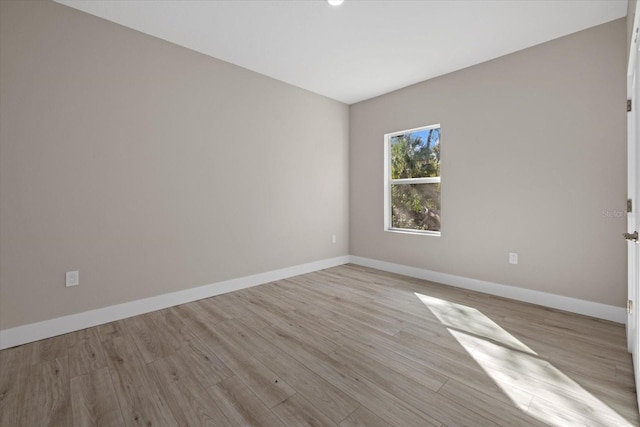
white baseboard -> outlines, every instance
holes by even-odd
[[[354,264],[368,267],[461,288],[480,292],[566,311],[625,324],[627,320],[627,314],[625,308],[542,292],[453,275],[367,258],[355,256],[350,256],[350,262]]]
[[[0,350],[43,339],[134,316],[226,293],[295,276],[348,263],[350,259],[349,255],[299,265],[197,287],[106,307],[7,329],[0,331]]]
[[[537,291],[484,281],[356,256],[342,256],[220,282],[97,309],[7,329],[0,331],[0,350],[134,316],[254,286],[349,263],[364,266],[457,287],[590,316],[624,324],[628,318],[624,308]]]

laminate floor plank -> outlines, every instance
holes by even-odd
[[[286,330],[290,334],[319,342],[327,349],[336,349],[342,346],[347,338],[341,334],[338,330],[328,323],[324,319],[314,315],[309,311],[301,311],[297,310],[288,313],[282,317],[271,322],[269,326]]]
[[[429,342],[437,345],[442,348],[458,353],[465,354],[469,346],[477,346],[477,343],[472,341],[466,342],[464,346],[455,338],[450,329],[444,327],[436,328],[429,327],[427,328],[421,328],[410,325],[406,327],[394,336],[394,340],[399,343],[403,343],[406,345],[412,345],[412,343],[416,341]]]
[[[168,403],[162,395],[150,371],[133,339],[127,335],[102,342],[106,354],[113,384],[126,426],[168,426],[177,425],[177,422],[169,408]]]
[[[230,337],[235,337],[237,342],[242,346],[243,350],[250,352],[294,388],[300,394],[329,417],[334,422],[340,422],[358,407],[359,403],[343,392],[310,370],[291,356],[284,354],[275,346],[254,331],[237,321],[231,321],[221,324],[220,332]]]
[[[625,425],[630,425],[627,420],[610,411],[599,411],[595,414],[588,408],[588,412],[583,412],[584,408],[574,405],[574,402],[570,400],[563,402],[556,399],[552,402],[546,400],[535,396],[527,412],[532,416],[542,420],[548,424],[560,426],[583,426],[606,427]]]
[[[562,312],[563,316],[548,317],[542,320],[541,324],[545,326],[552,327],[564,332],[580,338],[580,339],[593,340],[611,345],[612,347],[619,348],[618,344],[620,339],[626,339],[626,335],[624,328],[620,328],[619,325],[609,321],[594,318],[582,319],[576,319],[570,314]],[[596,334],[592,333],[597,330]]]
[[[534,355],[514,352],[492,343],[485,342],[470,351],[474,358],[493,379],[499,381],[503,388],[518,389],[528,392],[537,397],[548,399],[552,397],[559,401],[571,401],[576,406],[583,406],[590,407],[599,405],[599,400],[589,393],[566,373],[560,370],[547,360],[539,358]]]
[[[111,322],[105,324],[96,326],[95,329],[101,342],[109,339],[116,338],[122,336],[126,333],[122,324],[122,320],[119,320]]]
[[[276,283],[255,287],[249,289],[253,295],[254,304],[259,306],[261,312],[267,312],[276,317],[289,312],[296,308],[297,302],[291,300],[286,290],[280,286],[280,282],[274,282]],[[247,297],[243,297],[244,300],[248,299]],[[272,305],[278,308],[272,308]]]
[[[254,328],[259,328],[267,326],[269,323],[253,310],[251,310],[251,304],[246,299],[235,293],[231,293],[223,295],[223,296],[229,305],[228,308],[233,310],[233,319],[241,319],[246,323],[250,325]],[[213,298],[214,301],[216,298]]]
[[[110,373],[108,368],[104,367],[76,377],[71,379],[70,388],[73,418],[73,427],[80,427],[99,426],[112,427],[124,425],[120,408],[111,379]]]
[[[192,340],[180,350],[176,354],[190,370],[196,378],[198,378],[204,387],[211,387],[228,378],[234,374],[211,349],[202,343],[200,339],[197,338]]]
[[[403,426],[441,426],[439,422],[419,411],[353,371],[345,364],[330,357],[322,351],[309,344],[301,342],[285,333],[275,331],[270,328],[262,328],[258,332],[329,382],[349,395],[355,400],[368,407],[379,416],[394,425]]]
[[[286,320],[292,323],[291,328],[299,329],[299,334],[309,334],[322,340],[323,345],[327,345],[327,349],[334,349],[348,343],[350,339],[340,332],[339,328],[328,322],[326,318],[315,316],[309,311],[300,311],[298,309],[287,314]],[[281,324],[273,323],[272,326],[282,326]]]
[[[634,383],[632,358],[631,354],[629,354],[627,362],[625,363],[616,364],[616,372],[614,380],[619,384],[625,386],[634,387]]]
[[[640,426],[640,417],[636,405],[636,390],[635,385],[622,385],[614,381],[603,381],[587,375],[571,374],[566,376],[572,383],[572,387],[581,390],[583,395],[591,395],[590,400],[596,399],[604,404],[610,411],[607,412],[613,411],[627,419],[631,424]]]
[[[393,339],[372,329],[365,333],[366,329],[334,317],[328,320],[341,330],[341,332],[351,340],[351,347],[360,349],[374,358],[379,357],[385,357],[391,360],[396,359],[419,370],[425,371],[436,378],[453,378],[479,390],[487,393],[499,400],[510,402],[514,399],[519,403],[531,401],[532,394],[516,388],[510,396],[506,396],[503,391],[486,373],[479,365],[472,360],[451,359],[434,354],[427,355],[422,349],[425,345],[429,345],[429,341],[416,341],[415,345],[406,346],[400,345]]]
[[[378,386],[402,401],[417,409],[422,411],[428,416],[442,423],[453,425],[473,427],[481,425],[485,426],[498,425],[486,417],[453,400],[447,398],[425,387],[410,376],[406,376],[390,369],[385,365],[360,353],[354,352],[345,348],[330,356],[336,360],[345,364],[349,369],[362,375]]]
[[[438,391],[449,378],[449,376],[443,374],[422,364],[416,362],[390,350],[370,344],[364,344],[360,342],[354,341],[344,348],[357,352],[370,358],[392,370],[401,374],[412,378],[426,388],[432,391]]]
[[[330,273],[339,278],[335,281],[340,284],[345,283],[349,283],[350,287],[354,287],[374,295],[376,300],[385,301],[397,306],[405,306],[411,304],[416,304],[418,300],[415,294],[420,292],[427,293],[435,297],[442,297],[447,300],[454,299],[463,295],[466,291],[443,285],[386,272],[376,271],[375,275],[370,274],[372,270],[366,269],[359,272],[357,266],[350,265],[348,266],[341,266],[325,271],[325,273]]]
[[[31,358],[31,353],[34,347],[31,343],[21,346],[7,349],[0,352],[0,426],[15,426],[20,425],[23,418],[25,406],[24,402],[26,398],[26,387],[30,372],[31,366],[30,362]]]
[[[261,297],[261,302],[259,303],[251,302],[252,300],[259,301],[255,299],[244,297],[243,300],[245,300],[247,304],[247,310],[254,315],[252,316],[245,316],[237,319],[253,329],[257,329],[275,324],[281,324],[285,323],[289,326],[296,324],[290,322],[290,317],[287,312],[282,311],[270,310],[264,306],[264,297]],[[256,324],[255,319],[260,319],[260,324]]]
[[[161,328],[165,333],[165,339],[171,342],[171,346],[177,351],[190,341],[192,339],[193,335],[188,324],[184,322],[176,307],[172,307],[150,313],[149,316],[155,328]]]
[[[326,271],[314,272],[312,276],[300,278],[298,277],[290,279],[295,283],[308,285],[313,289],[320,292],[333,299],[339,298],[349,302],[358,304],[367,308],[373,301],[387,302],[395,305],[399,304],[397,293],[393,293],[382,287],[376,287],[375,285],[359,286],[357,281],[350,282],[351,286],[345,287],[339,282],[340,278],[329,274]],[[321,287],[316,286],[319,282],[323,283]]]
[[[206,336],[209,332],[209,328],[217,323],[209,316],[207,311],[202,309],[199,305],[200,301],[196,301],[195,303],[185,304],[175,307],[174,313],[181,318],[181,320],[188,326],[190,333],[191,333],[197,336]]]
[[[209,298],[197,301],[187,304],[182,305],[187,306],[194,310],[198,315],[202,317],[206,317],[211,323],[215,324],[234,318],[228,311],[222,311],[219,306],[219,304],[216,304],[216,298]]]
[[[276,298],[271,298],[269,292],[273,289],[278,289],[271,283],[264,285],[251,288],[246,290],[246,295],[252,299],[251,302],[270,312],[281,314],[291,311],[293,308],[289,302],[285,300],[280,300]]]
[[[90,328],[82,331],[72,333],[73,338],[68,340],[73,343],[68,350],[68,354],[70,374],[70,378],[89,373],[107,366],[107,362],[103,350],[99,336],[95,328]]]
[[[126,319],[126,325],[145,362],[149,363],[155,360],[171,355],[179,349],[181,345],[167,330],[156,323],[157,316],[151,316],[155,313],[149,313]]]
[[[246,426],[280,427],[284,425],[243,382],[235,376],[232,376],[209,388],[209,393],[226,417],[231,421],[232,425]]]
[[[192,426],[232,426],[231,422],[222,412],[202,384],[192,373],[179,357],[175,355],[156,360],[149,365],[153,376],[157,382],[159,390],[170,408],[177,425]]]
[[[31,352],[31,363],[35,364],[48,361],[52,361],[56,359],[66,357],[69,349],[68,334],[65,334],[42,340],[29,344],[33,349]]]
[[[358,302],[354,302],[339,296],[333,296],[328,292],[317,286],[311,286],[304,281],[299,281],[298,284],[314,295],[315,300],[317,304],[321,304],[333,311],[350,317],[351,321],[364,324],[379,330],[389,335],[393,335],[402,329],[403,323],[401,320],[392,317],[379,312],[373,312]]]
[[[502,346],[493,342],[475,337],[465,337],[466,342],[472,343],[464,347],[474,352],[483,360],[493,363],[497,363],[501,366],[512,365],[516,369],[522,369],[522,365],[531,362],[539,364],[544,362],[549,368],[539,369],[544,375],[548,374],[549,369],[557,370],[563,373],[599,379],[605,382],[616,381],[616,364],[584,353],[580,354],[562,349],[557,349],[556,357],[549,357],[548,353],[544,356],[531,350],[525,352],[506,346]],[[539,349],[539,345],[531,347]]]
[[[199,303],[207,306],[209,310],[213,310],[216,314],[215,316],[220,318],[226,320],[242,317],[245,312],[242,307],[236,304],[237,296],[235,292],[231,292],[214,297],[200,300]]]
[[[438,321],[435,317],[429,314],[428,308],[422,305],[416,304],[419,300],[415,293],[408,290],[389,292],[389,287],[373,283],[361,283],[356,280],[352,280],[349,287],[345,287],[341,282],[334,279],[323,286],[324,289],[360,304],[363,309],[371,309],[379,311],[394,317],[400,317],[402,321],[415,322],[419,319],[423,320]],[[413,313],[407,312],[409,306],[420,308]],[[328,271],[319,272],[319,274],[330,275]],[[399,298],[398,294],[402,294],[403,298]],[[342,276],[334,276],[338,278]]]
[[[518,336],[525,343],[530,343],[530,346],[536,346],[537,352],[540,356],[546,357],[547,354],[555,356],[558,351],[563,351],[567,354],[572,351],[576,356],[588,357],[605,362],[610,362],[614,364],[617,362],[627,363],[629,355],[626,349],[598,339],[599,334],[592,333],[593,337],[585,336],[577,336],[572,331],[565,332],[561,329],[551,327],[545,324],[532,326],[526,325],[521,322],[517,322],[513,319],[507,319],[502,321],[502,325],[511,333]],[[561,342],[563,346],[558,346]]]
[[[388,353],[374,351],[372,352],[370,347],[358,346],[358,341],[344,337],[339,340],[340,345],[327,345],[326,341],[319,341],[318,337],[314,334],[314,330],[322,326],[322,320],[308,315],[299,317],[306,319],[296,328],[287,328],[285,332],[290,334],[303,342],[319,344],[325,353],[330,355],[338,351],[349,351],[352,355],[354,350],[360,352],[355,357],[371,358],[372,362],[393,371],[399,375],[405,375],[415,381],[419,382],[422,386],[432,391],[436,391],[447,381],[448,377],[437,372],[420,365],[412,364],[406,359],[395,353],[390,357]],[[283,334],[285,329],[277,328]],[[339,331],[331,331],[337,334]]]
[[[73,424],[73,417],[71,405],[68,361],[67,356],[38,363],[31,367],[27,381],[24,401],[23,420],[25,426],[56,426],[67,427]]]
[[[242,350],[240,346],[231,339],[221,334],[212,326],[205,335],[199,337],[202,343],[210,348],[231,371],[250,387],[253,392],[263,401],[268,408],[271,408],[295,393],[294,389],[265,365],[248,353]]]
[[[414,351],[414,347],[419,347],[419,351],[422,357],[427,358],[427,356],[435,355],[449,359],[457,360],[460,363],[464,363],[471,366],[475,366],[473,360],[469,358],[465,348],[461,345],[452,337],[447,337],[444,328],[439,327],[437,333],[432,332],[430,324],[428,332],[440,338],[444,335],[444,340],[436,340],[422,339],[415,337],[406,337],[407,334],[400,331],[393,337],[372,325],[358,324],[352,321],[350,317],[336,312],[327,311],[325,307],[319,306],[309,311],[311,314],[326,319],[352,338],[361,339],[371,339],[377,341],[385,341],[396,347],[401,351],[406,348],[410,351]]]
[[[340,338],[330,331],[323,330],[319,324],[311,328],[304,328],[307,320],[297,312],[291,312],[279,316],[273,315],[265,315],[265,319],[269,319],[269,326],[284,329],[289,333],[293,335],[302,337],[304,339],[312,339],[320,343],[327,349],[336,349],[340,347]],[[241,318],[240,320],[242,323],[250,327]]]
[[[417,427],[434,426],[564,426],[583,425],[629,427],[640,425],[631,357],[626,349],[626,333],[623,325],[359,266],[342,265],[125,319],[0,351],[0,426],[66,426],[121,425],[133,426],[216,425]]]
[[[531,402],[527,402],[521,407],[500,401],[484,393],[463,384],[455,380],[450,379],[437,393],[448,399],[455,401],[464,406],[504,427],[518,426],[525,427],[544,427],[546,424],[527,414],[527,410]]]
[[[405,327],[405,320],[397,316],[397,312],[383,313],[384,308],[366,308],[358,303],[354,303],[346,305],[341,304],[337,304],[329,298],[323,297],[318,297],[311,288],[307,288],[308,294],[303,294],[297,298],[314,298],[315,304],[311,307],[306,308],[305,312],[318,314],[318,317],[326,317],[330,318],[334,315],[342,318],[347,322],[359,325],[363,325],[364,329],[375,329],[388,335],[394,335]],[[417,324],[424,323],[421,319],[414,319]],[[439,323],[438,326],[442,327]]]
[[[324,414],[318,410],[310,403],[297,393],[273,408],[273,412],[283,421],[285,426],[292,427],[337,427],[337,425]]]
[[[339,427],[390,427],[390,425],[363,406],[361,406],[357,409],[344,420],[339,424]]]

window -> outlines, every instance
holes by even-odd
[[[441,213],[441,202],[440,151],[441,129],[439,124],[393,133],[385,134],[385,230],[407,232],[434,235],[440,235]]]

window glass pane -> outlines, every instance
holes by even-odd
[[[391,179],[416,178],[431,177],[440,176],[440,128],[433,128],[431,129],[425,129],[405,134],[390,137],[391,163]]]
[[[435,184],[411,184],[391,185],[391,204],[392,228],[419,230],[440,231],[440,183]]]

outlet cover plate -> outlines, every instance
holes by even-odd
[[[69,271],[71,272],[66,272],[66,287],[78,286],[79,284],[79,271]]]

